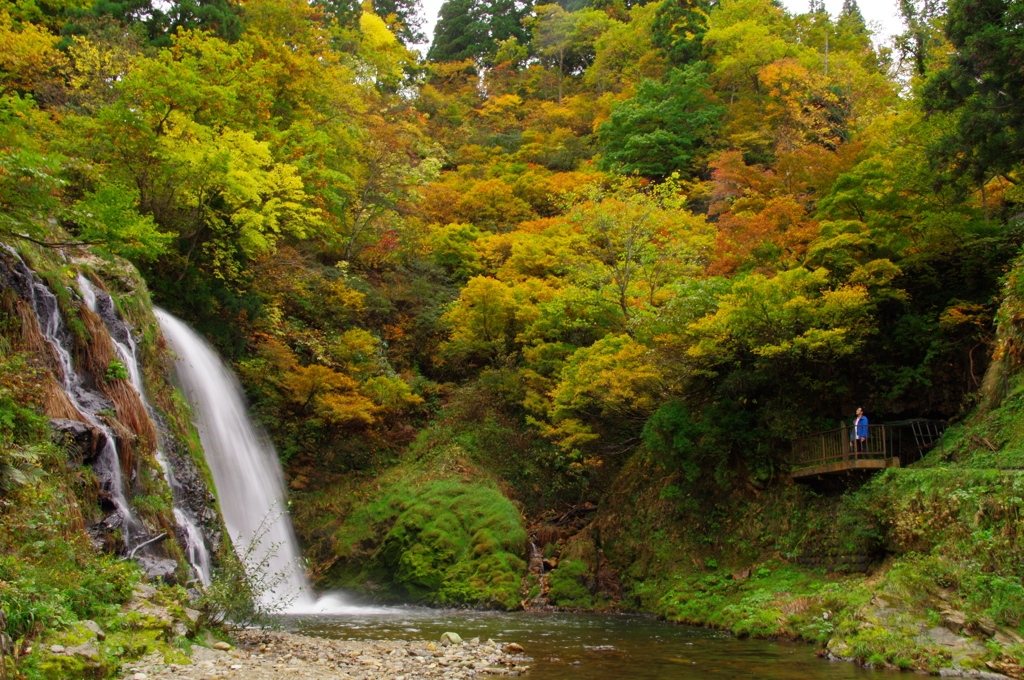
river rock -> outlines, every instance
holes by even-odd
[[[461,636],[456,633],[452,632],[446,632],[441,635],[440,642],[444,645],[460,645],[463,641]]]
[[[938,674],[941,677],[961,677],[974,678],[980,680],[1011,680],[1010,677],[999,673],[954,667],[944,667],[939,669]]]
[[[495,649],[450,644],[442,650],[427,652],[427,641],[349,641],[321,639],[273,631],[247,630],[234,633],[237,646],[229,652],[193,645],[190,664],[165,664],[156,655],[122,668],[122,674],[129,678],[134,673],[143,673],[153,680],[169,680],[183,678],[243,678],[247,680],[289,680],[298,674],[324,680],[465,680],[496,675],[518,676],[528,669],[529,658],[521,655],[502,654]]]
[[[213,649],[224,651],[229,651],[232,649],[231,645],[223,641],[219,641],[212,645]]]

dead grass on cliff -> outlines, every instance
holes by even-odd
[[[44,383],[43,411],[47,417],[71,420],[87,423],[87,420],[70,400],[51,374]]]
[[[83,305],[80,314],[92,340],[81,349],[82,365],[94,378],[101,391],[114,403],[118,421],[122,429],[118,434],[119,438],[125,433],[125,449],[140,447],[148,453],[154,452],[157,439],[156,429],[138,393],[127,378],[117,376],[111,369],[115,361],[119,362],[119,356],[102,319]],[[130,467],[126,462],[122,461],[124,467]]]

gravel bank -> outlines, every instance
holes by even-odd
[[[441,641],[340,641],[272,631],[241,631],[234,635],[236,646],[228,649],[215,649],[197,646],[193,647],[190,664],[167,664],[152,655],[125,667],[124,677],[133,680],[150,680],[158,678],[173,678],[177,680],[276,680],[306,678],[322,680],[458,680],[468,678],[523,674],[531,660],[517,644],[500,645],[490,640],[463,641],[456,635],[449,639],[443,636]],[[224,642],[219,647],[229,647]]]

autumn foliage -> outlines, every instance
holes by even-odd
[[[898,55],[877,48],[858,13],[792,15],[770,0],[517,6],[517,21],[502,3],[449,3],[428,63],[404,45],[417,29],[407,9],[379,16],[366,8],[351,15],[296,0],[259,0],[229,22],[201,18],[137,30],[131,19],[55,4],[47,13],[27,2],[0,10],[0,234],[4,243],[80,241],[136,261],[159,302],[196,325],[235,362],[258,415],[293,465],[344,472],[396,457],[452,394],[467,385],[492,386],[506,416],[552,444],[541,463],[577,490],[595,483],[640,441],[645,422],[686,412],[714,456],[703,463],[769,477],[793,434],[833,424],[859,404],[884,417],[950,416],[981,378],[1000,274],[1018,249],[1018,165],[979,171],[980,155],[943,170],[932,150],[941,137],[944,158],[956,157],[945,130],[970,123],[950,89],[963,75],[946,71],[926,111],[917,94],[929,69],[943,69],[942,49]],[[736,421],[756,438],[719,446]]]

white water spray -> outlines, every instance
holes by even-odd
[[[185,324],[163,310],[156,309],[155,313],[168,343],[177,355],[177,373],[190,404],[209,467],[213,475],[222,515],[239,557],[268,587],[262,596],[264,605],[269,607],[308,610],[314,608],[316,603],[304,571],[284,499],[283,478],[275,451],[264,433],[259,432],[249,419],[239,383],[211,347]]]
[[[265,606],[294,614],[392,614],[398,609],[354,606],[339,592],[324,593],[318,600],[314,595],[302,566],[301,556],[284,499],[283,477],[276,452],[266,435],[258,430],[249,418],[240,385],[232,372],[220,359],[215,350],[187,325],[163,310],[154,309],[168,344],[177,356],[177,374],[191,406],[208,464],[213,474],[221,511],[237,552],[247,567],[278,581],[262,598]]]

